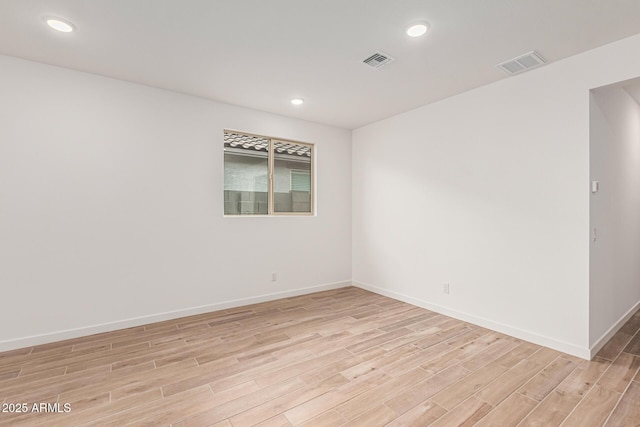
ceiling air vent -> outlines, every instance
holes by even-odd
[[[502,70],[508,74],[513,75],[518,74],[523,72],[540,66],[546,63],[546,62],[536,51],[532,51],[525,54],[509,60],[499,64],[496,67]]]
[[[381,52],[376,52],[363,60],[363,62],[373,68],[379,68],[384,65],[394,60],[388,55]]]

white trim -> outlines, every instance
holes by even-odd
[[[348,287],[353,285],[351,281],[343,281],[293,290],[234,300],[208,305],[138,317],[124,320],[43,334],[8,340],[0,342],[0,352],[70,339],[85,336],[128,328],[173,319],[248,305],[323,291]]]
[[[617,322],[612,325],[610,329],[606,332],[591,346],[590,353],[590,358],[593,358],[602,348],[624,325],[640,308],[640,301],[638,301],[631,309],[620,318]]]
[[[581,358],[587,360],[591,360],[591,353],[589,349],[541,335],[487,319],[479,317],[455,310],[402,294],[360,282],[353,281],[353,286],[414,305],[454,318],[461,320],[521,339],[543,346],[547,347]]]

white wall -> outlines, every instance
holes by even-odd
[[[0,55],[0,327],[0,351],[28,345],[166,318],[341,285],[351,279],[351,132],[160,90]],[[317,151],[317,216],[296,218],[223,218],[223,132],[225,128],[315,143]],[[279,280],[271,283],[271,272],[277,272]]]
[[[582,357],[590,358],[589,321],[589,89],[640,75],[640,35],[614,43],[355,130],[353,136],[353,281],[368,288]],[[442,293],[442,284],[450,283],[450,295]]]
[[[618,84],[592,91],[591,100],[590,157],[592,180],[600,181],[600,190],[591,196],[590,216],[591,230],[596,229],[596,241],[591,240],[590,261],[590,343],[592,347],[601,345],[640,307],[640,105]]]

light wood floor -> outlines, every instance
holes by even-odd
[[[180,319],[14,351],[0,353],[0,400],[7,409],[9,403],[27,403],[29,412],[35,402],[71,404],[69,413],[0,413],[0,425],[57,426],[93,425],[100,426],[149,425],[198,426],[426,426],[640,426],[640,312],[635,315],[591,362],[586,361],[356,288],[347,288]]]

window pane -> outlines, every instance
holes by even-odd
[[[306,145],[279,141],[274,141],[274,212],[281,213],[292,213],[297,212],[310,213],[312,204],[311,183],[311,147]]]
[[[251,136],[225,133],[224,154],[224,213],[228,215],[268,215],[268,140]]]
[[[310,192],[311,186],[310,171],[291,170],[291,191],[303,191]]]

